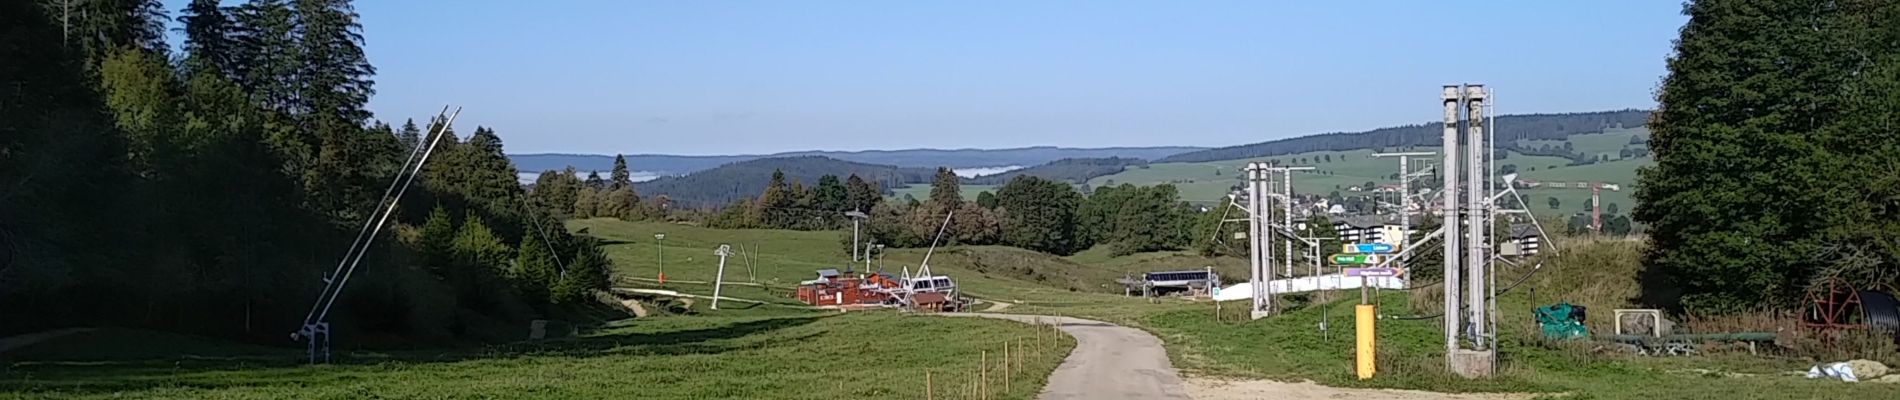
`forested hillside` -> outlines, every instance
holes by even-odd
[[[1311,135],[1252,144],[1226,147],[1179,154],[1163,158],[1155,162],[1199,162],[1285,155],[1318,151],[1337,151],[1415,146],[1436,146],[1442,142],[1442,122],[1428,122],[1422,124],[1383,128],[1360,132],[1342,132]],[[1647,123],[1649,112],[1642,110],[1613,111],[1578,113],[1503,115],[1496,118],[1497,129],[1495,139],[1500,143],[1510,143],[1520,140],[1559,140],[1574,134],[1598,132],[1608,128],[1637,127]]]
[[[327,277],[411,155],[434,144],[430,162],[402,197],[400,210],[372,244],[331,315],[343,346],[443,344],[467,340],[518,340],[528,319],[557,317],[607,284],[608,261],[586,240],[534,227],[559,225],[546,212],[529,209],[495,130],[477,126],[465,141],[430,115],[392,128],[364,109],[374,91],[374,70],[362,51],[362,30],[350,2],[338,0],[250,1],[228,7],[215,0],[195,0],[181,12],[183,52],[175,55],[165,42],[167,13],[158,1],[82,1],[56,19],[50,2],[0,1],[0,239],[0,334],[70,326],[116,326],[179,331],[288,346],[284,335],[298,328]]]
[[[1112,157],[1110,158],[1074,158],[1058,160],[1049,163],[992,175],[979,176],[964,179],[964,183],[979,185],[1001,185],[1018,176],[1035,176],[1045,179],[1076,184],[1082,184],[1095,177],[1116,174],[1129,167],[1147,165],[1145,159]]]
[[[943,167],[964,168],[1037,165],[1067,158],[1123,158],[1156,159],[1176,154],[1204,149],[1196,147],[1124,147],[1092,148],[1028,147],[1005,149],[924,149],[845,151],[800,151],[761,155],[690,156],[645,154],[625,155],[634,170],[655,172],[665,175],[686,174],[730,163],[755,159],[806,156],[819,156],[860,163],[892,165],[902,167],[927,168]],[[607,155],[566,154],[515,154],[509,156],[522,171],[557,170],[572,166],[582,171],[605,171],[614,158]]]
[[[766,186],[775,173],[781,173],[788,182],[813,186],[823,175],[843,176],[857,175],[878,188],[888,188],[903,184],[928,182],[935,173],[934,169],[908,168],[852,162],[817,156],[798,156],[760,159],[738,162],[682,176],[662,178],[634,184],[640,193],[668,196],[676,206],[694,208],[724,205],[744,197],[755,196]]]

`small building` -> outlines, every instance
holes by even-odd
[[[835,269],[823,269],[817,271],[818,278],[800,283],[794,295],[801,302],[816,306],[853,306],[885,304],[891,297],[879,289],[895,285],[895,281],[888,276],[875,274],[869,275],[858,274],[848,275]]]
[[[1125,295],[1139,293],[1148,297],[1167,295],[1181,295],[1193,297],[1211,296],[1212,288],[1220,286],[1219,276],[1210,269],[1198,270],[1166,271],[1144,273],[1140,280],[1128,279],[1121,280],[1125,288]]]
[[[1397,222],[1381,216],[1370,215],[1340,217],[1334,220],[1334,229],[1339,238],[1346,243],[1383,243],[1397,246],[1403,243],[1405,235],[1416,234],[1416,226],[1409,232]]]
[[[1515,224],[1510,227],[1508,239],[1499,246],[1499,255],[1519,258],[1533,256],[1538,254],[1542,239],[1535,225],[1528,224]]]

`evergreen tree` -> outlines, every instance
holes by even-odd
[[[533,233],[522,240],[512,275],[516,277],[517,288],[526,299],[553,302],[549,293],[561,279],[561,271],[552,249],[547,246],[547,242]]]
[[[787,213],[791,212],[795,201],[795,193],[791,193],[782,170],[774,170],[770,181],[754,206],[754,217],[750,219],[766,227],[781,228],[789,225]]]
[[[184,33],[185,64],[188,69],[209,71],[227,79],[235,78],[236,66],[234,65],[238,52],[235,33],[235,23],[218,0],[191,0],[177,20],[184,25],[180,30]]]
[[[404,149],[413,150],[416,146],[421,145],[422,135],[420,130],[412,119],[407,119],[397,134],[398,142],[402,145]]]
[[[593,292],[609,289],[611,260],[598,248],[598,244],[590,239],[583,240],[574,257],[573,263],[565,274],[560,277],[552,292],[554,302],[564,304],[580,304],[591,300]]]
[[[438,205],[433,208],[421,227],[417,236],[418,240],[417,246],[424,265],[437,272],[438,276],[447,277],[445,270],[453,262],[454,252],[453,241],[456,235],[456,228],[454,222],[444,207]]]
[[[1082,201],[1080,195],[1069,185],[1032,176],[1018,176],[1000,188],[997,193],[998,208],[1004,216],[1000,221],[1003,243],[1019,247],[1061,255],[1069,254],[1087,247],[1086,239],[1076,228],[1075,211]]]
[[[818,180],[814,192],[813,208],[830,211],[844,211],[852,209],[847,205],[849,195],[848,190],[836,175],[823,175]]]
[[[883,198],[879,190],[856,174],[852,174],[847,178],[845,183],[847,202],[849,209],[867,212],[877,204],[882,203]]]
[[[950,168],[939,167],[932,181],[929,199],[929,205],[941,209],[952,210],[960,208],[962,201],[958,178]]]
[[[575,208],[579,194],[583,189],[582,182],[575,178],[576,170],[570,166],[560,171],[551,170],[545,171],[536,178],[533,191],[530,195],[536,205],[547,213],[557,217],[564,218],[575,214]]]
[[[1845,178],[1861,168],[1839,154],[1861,154],[1885,144],[1875,138],[1833,136],[1829,125],[1842,120],[1848,104],[1847,88],[1868,77],[1869,54],[1894,54],[1893,41],[1857,41],[1870,36],[1873,25],[1859,25],[1875,2],[1845,2],[1823,6],[1804,1],[1697,0],[1684,7],[1690,21],[1683,27],[1658,95],[1659,107],[1651,119],[1651,146],[1656,165],[1638,172],[1636,220],[1647,224],[1651,244],[1645,256],[1645,302],[1670,307],[1679,305],[1710,313],[1740,312],[1767,307],[1793,307],[1817,272],[1827,270],[1835,259],[1815,256],[1842,243],[1835,229],[1858,224],[1867,207],[1864,182]]]
[[[607,188],[607,184],[600,176],[597,171],[590,171],[585,181],[587,187],[596,190],[603,190]]]
[[[611,183],[610,190],[615,190],[632,186],[630,171],[624,156],[616,154],[611,172]]]
[[[994,193],[987,191],[981,191],[976,198],[976,203],[981,207],[988,209],[993,209],[996,207],[997,203]]]

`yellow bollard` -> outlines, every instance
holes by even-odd
[[[1368,304],[1360,304],[1355,307],[1356,325],[1357,358],[1356,371],[1358,379],[1367,380],[1373,377],[1376,367],[1375,357],[1376,339],[1375,331],[1376,317],[1376,306]]]

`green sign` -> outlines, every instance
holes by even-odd
[[[1336,254],[1331,257],[1333,264],[1348,265],[1359,265],[1376,264],[1380,261],[1377,256],[1372,254]]]

